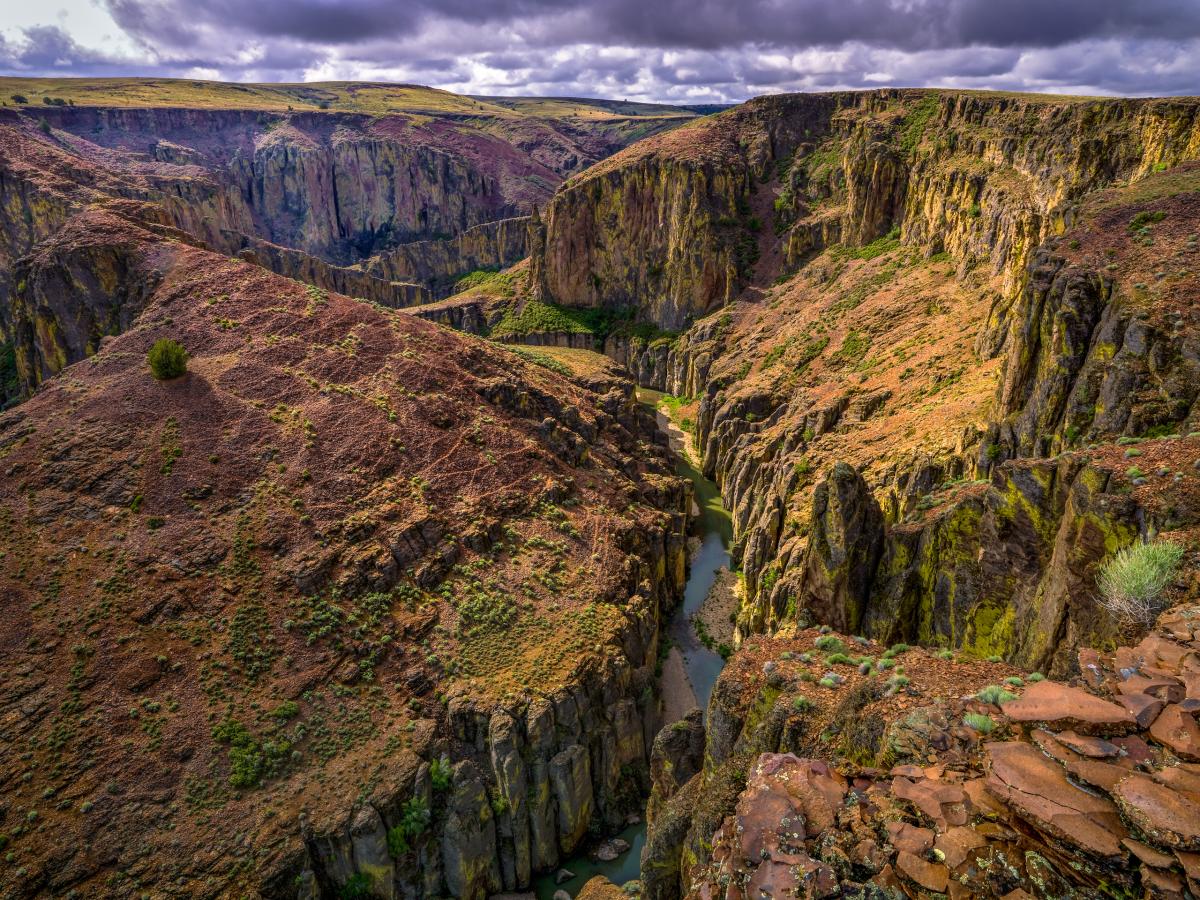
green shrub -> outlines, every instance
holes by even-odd
[[[449,761],[441,758],[436,758],[430,764],[430,776],[433,789],[439,792],[443,792],[449,789],[451,785],[453,773]]]
[[[1040,682],[1045,680],[1045,676],[1039,672],[1035,672],[1029,674],[1025,679],[1030,683]]]
[[[271,716],[281,721],[283,721],[294,718],[299,714],[299,707],[297,703],[290,700],[283,702],[271,712]]]
[[[147,357],[150,368],[155,378],[161,380],[170,380],[183,375],[187,368],[188,354],[180,344],[173,340],[164,338],[157,341],[150,350]]]
[[[990,685],[978,691],[975,698],[984,703],[995,705],[1017,699],[1017,695],[1009,691],[1004,687],[1000,685]]]
[[[838,652],[826,655],[826,662],[829,665],[844,664],[853,664],[857,661],[844,653]]]
[[[803,695],[798,695],[793,701],[793,709],[797,712],[808,712],[816,706],[813,702]]]
[[[982,734],[987,734],[993,731],[995,727],[994,721],[987,715],[976,713],[967,713],[963,718],[964,725]]]
[[[1151,542],[1136,544],[1121,551],[1102,567],[1097,582],[1101,592],[1100,605],[1122,622],[1148,625],[1152,623],[1161,605],[1161,594],[1172,581],[1184,555],[1183,547],[1171,541],[1156,540]]]
[[[400,856],[409,851],[411,840],[424,832],[428,826],[430,819],[430,812],[423,799],[419,797],[413,797],[404,804],[400,823],[388,831],[387,836],[389,851],[393,857]]]
[[[1019,677],[1011,676],[1004,679],[1004,683],[1012,687],[1020,687],[1024,686],[1024,681]]]
[[[845,643],[837,637],[830,635],[826,635],[819,638],[814,642],[817,649],[826,652],[843,652],[847,649]]]

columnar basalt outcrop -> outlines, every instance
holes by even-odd
[[[582,306],[636,306],[647,320],[674,329],[728,301],[748,282],[758,231],[772,224],[750,215],[754,194],[773,182],[782,188],[773,209],[793,266],[831,239],[866,244],[896,225],[905,243],[931,253],[948,252],[965,270],[981,264],[1004,274],[1006,294],[1018,285],[1030,254],[1045,237],[1062,230],[1072,204],[1090,191],[1200,155],[1200,122],[1195,101],[1058,101],[1036,98],[886,90],[871,92],[759,98],[715,118],[639,144],[567,182],[547,209],[547,289],[561,303]]]
[[[353,267],[336,266],[310,254],[243,236],[237,236],[245,246],[237,252],[239,257],[285,276],[319,288],[378,303],[391,308],[404,308],[431,302],[434,293],[424,284],[398,280],[388,280]]]
[[[528,217],[515,217],[473,226],[452,239],[437,241],[420,241],[402,244],[372,257],[360,265],[370,275],[392,281],[415,282],[428,286],[434,299],[450,295],[457,279],[474,271],[505,269],[526,257]]]

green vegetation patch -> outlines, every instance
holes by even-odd
[[[154,377],[159,380],[170,380],[181,376],[186,373],[188,357],[186,350],[176,341],[164,338],[156,341],[148,353],[147,358],[149,366]]]
[[[594,328],[587,311],[571,309],[553,304],[529,299],[523,304],[514,305],[492,329],[491,334],[492,338],[518,337],[534,333],[557,332],[580,334],[594,334]]]
[[[905,151],[912,152],[919,146],[930,121],[938,111],[939,105],[939,97],[935,94],[929,94],[922,98],[904,118],[899,138],[899,144]]]

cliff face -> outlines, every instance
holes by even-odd
[[[907,91],[766,98],[627,150],[566,183],[547,209],[545,251],[531,265],[544,274],[542,296],[569,305],[632,309],[643,320],[676,326],[698,318],[669,352],[665,368],[645,352],[623,354],[631,371],[683,398],[706,473],[718,481],[731,514],[749,597],[738,618],[741,635],[778,628],[800,613],[839,627],[912,640],[943,641],[1035,665],[1073,665],[1056,647],[1111,638],[1112,626],[1092,603],[1094,567],[1119,546],[1179,522],[1124,503],[1106,473],[1084,468],[1037,476],[1046,485],[1034,502],[1008,480],[1019,474],[1000,463],[1193,429],[1197,376],[1196,246],[1200,104],[1193,100],[1105,101]],[[880,556],[835,572],[843,561],[813,557],[827,522],[812,509],[821,484],[837,462],[848,462],[865,477],[863,508],[878,505]],[[938,523],[917,523],[947,486],[971,480],[992,485],[977,496],[963,496]],[[989,575],[989,547],[1001,547],[1020,563],[997,561]],[[730,276],[721,279],[692,263],[714,263]]]
[[[457,280],[473,271],[507,269],[527,256],[527,217],[505,219],[471,227],[456,237],[445,241],[422,241],[405,244],[374,256],[361,265],[370,276],[401,282],[414,282],[429,286],[433,298],[442,298],[451,294]]]
[[[562,122],[542,112],[530,115],[436,91],[415,101],[403,91],[379,112],[315,112],[310,95],[256,108],[241,101],[228,108],[173,106],[168,85],[142,85],[133,92],[165,90],[162,106],[46,106],[35,111],[5,108],[0,116],[0,254],[0,322],[41,319],[41,325],[5,335],[0,350],[21,358],[22,392],[95,348],[102,336],[129,323],[119,317],[89,322],[82,311],[70,310],[71,295],[19,300],[11,267],[87,207],[101,205],[135,221],[170,227],[223,254],[253,251],[247,258],[283,275],[392,306],[413,305],[448,294],[457,279],[472,271],[510,266],[526,254],[523,215],[548,199],[561,179],[624,145],[638,133],[621,125],[638,115]],[[129,305],[125,298],[98,299],[114,279],[88,287],[88,307]],[[672,128],[688,118],[681,115],[647,117],[647,131]],[[16,400],[5,386],[0,404]],[[67,287],[47,281],[41,291]],[[70,321],[52,319],[65,309]]]
[[[949,252],[964,272],[981,265],[1004,275],[1001,293],[1010,297],[1034,248],[1047,236],[1062,230],[1070,205],[1092,190],[1200,155],[1200,121],[1195,101],[1083,101],[907,91],[758,98],[729,112],[639,144],[565,183],[548,209],[547,287],[552,298],[571,306],[636,306],[648,320],[673,329],[725,303],[750,281],[762,230],[775,226],[781,237],[785,270],[832,243],[867,244],[898,225],[902,241],[929,254]],[[755,194],[769,190],[771,204],[755,204]]]

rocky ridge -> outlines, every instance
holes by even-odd
[[[1200,805],[1200,703],[1194,698],[1200,646],[1200,611],[1189,605],[1169,611],[1142,642],[1107,653],[1081,650],[1079,683],[1067,684],[918,649],[803,631],[791,637],[751,638],[723,675],[709,707],[708,728],[690,720],[664,730],[655,741],[653,816],[643,861],[641,895],[655,898],[733,896],[877,897],[1080,896],[1093,893],[1179,898],[1197,893]]]
[[[364,885],[378,896],[445,895],[475,897],[526,886],[600,827],[621,824],[649,784],[648,749],[657,713],[654,682],[659,622],[683,589],[689,498],[627,380],[601,370],[577,381],[494,345],[214,254],[175,232],[146,228],[96,208],[43,247],[62,277],[102,277],[110,270],[136,294],[122,330],[0,419],[3,657],[0,823],[7,858],[0,879],[5,895],[154,892],[182,896],[327,896]],[[146,368],[146,350],[165,335],[183,342],[191,357],[184,377],[159,383]]]
[[[1134,538],[1194,525],[1193,512],[1160,516],[1117,495],[1129,488],[1117,467],[1099,472],[1059,454],[1194,430],[1196,297],[1198,108],[1193,99],[1114,101],[923,91],[765,97],[628,149],[566,182],[545,211],[545,237],[534,245],[528,292],[535,302],[633,316],[683,331],[676,339],[611,351],[647,384],[682,398],[707,475],[717,481],[733,519],[748,592],[738,623],[741,636],[778,627],[801,611],[837,627],[865,625],[873,637],[942,641],[1061,674],[1072,669],[1070,647],[1107,639],[1115,626],[1087,599],[1095,564]],[[840,525],[814,506],[818,490],[837,462],[859,470],[879,515],[865,533],[875,550],[835,577],[855,584],[825,585],[813,562],[812,531]],[[1173,489],[1189,477],[1187,453],[1165,464]],[[550,331],[523,341],[577,342],[588,337]]]

